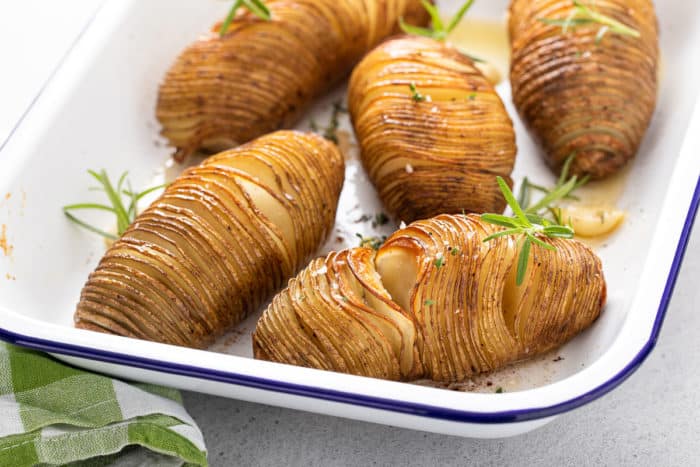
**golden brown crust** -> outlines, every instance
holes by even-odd
[[[501,212],[506,205],[495,180],[498,174],[509,182],[516,152],[515,137],[511,120],[494,88],[468,58],[451,47],[431,39],[404,36],[387,41],[368,54],[355,69],[351,77],[348,94],[349,109],[361,151],[363,162],[387,209],[401,220],[412,221],[443,213],[476,212]],[[416,103],[409,87],[410,83],[427,99]]]
[[[658,41],[657,21],[651,0],[608,0],[595,2],[594,9],[640,31],[640,39],[610,32],[596,45],[599,25],[575,28],[564,34],[561,27],[542,23],[539,18],[565,18],[573,9],[571,0],[512,0],[509,27],[512,48],[511,81],[514,102],[521,116],[543,147],[548,164],[558,171],[564,160],[575,150],[577,155],[572,167],[573,174],[588,174],[595,178],[602,178],[616,172],[635,155],[653,114],[657,91]]]
[[[519,243],[511,237],[503,237],[484,243],[483,239],[500,228],[482,222],[477,216],[442,215],[431,219],[416,222],[392,235],[374,256],[365,248],[346,250],[316,260],[296,277],[273,301],[258,322],[253,338],[255,358],[387,379],[411,380],[423,377],[444,382],[461,381],[475,374],[495,370],[509,363],[540,354],[563,344],[588,326],[598,317],[605,302],[605,282],[600,261],[592,250],[580,242],[571,240],[542,239],[558,248],[554,252],[533,246],[525,279],[521,286],[514,285]],[[377,281],[359,283],[356,277],[339,274],[347,265],[348,259],[359,255],[366,269],[376,270]],[[391,311],[383,315],[395,328],[377,326],[378,305],[367,298],[371,295],[381,296]],[[418,361],[400,368],[401,357],[406,348],[415,349]],[[397,348],[397,339],[413,336]],[[400,329],[399,336],[391,336],[395,329]]]
[[[338,149],[320,136],[290,131],[280,131],[258,139],[244,146],[209,157],[201,165],[185,170],[108,250],[84,286],[75,315],[75,326],[161,342],[202,348],[254,310],[300,268],[316,250],[332,227],[344,173],[344,162]]]
[[[177,150],[176,158],[181,159],[199,148],[218,150],[242,143],[277,129],[289,127],[295,123],[313,99],[344,77],[364,53],[385,37],[397,31],[397,20],[401,15],[414,24],[425,24],[429,18],[418,0],[269,0],[272,21],[264,21],[242,8],[224,36],[220,37],[217,24],[212,32],[186,48],[167,73],[160,88],[156,114],[163,127],[162,133]]]

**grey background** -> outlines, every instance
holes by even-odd
[[[612,393],[580,409],[563,415],[541,429],[518,437],[499,440],[475,440],[425,433],[272,407],[192,393],[184,393],[187,408],[203,430],[212,466],[251,465],[269,466],[298,465],[330,466],[337,465],[477,465],[481,466],[540,465],[554,466],[585,465],[700,466],[700,394],[700,336],[700,317],[696,305],[700,299],[700,288],[697,280],[700,269],[700,229],[694,230],[657,347],[641,368]]]

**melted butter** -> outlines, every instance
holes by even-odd
[[[496,70],[501,78],[508,75],[510,63],[510,46],[506,22],[494,20],[485,20],[470,18],[466,18],[448,35],[448,41],[465,52],[477,58],[484,60]]]
[[[575,194],[580,198],[582,204],[593,205],[605,205],[612,206],[616,205],[624,193],[626,182],[631,170],[631,164],[629,164],[617,173],[605,179],[601,180],[591,181],[577,190]]]
[[[627,179],[632,169],[629,165],[616,174],[602,180],[592,181],[577,190],[575,194],[579,197],[578,201],[567,202],[562,208],[562,217],[565,222],[570,222],[576,233],[577,238],[581,239],[585,238],[590,246],[595,246],[619,228],[624,222],[627,213],[623,210],[617,208],[620,199],[624,193]]]

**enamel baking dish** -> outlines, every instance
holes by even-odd
[[[661,86],[656,114],[636,161],[624,174],[603,185],[587,187],[581,196],[604,194],[627,213],[627,221],[614,235],[593,244],[603,261],[610,299],[601,317],[592,327],[556,352],[449,389],[385,381],[252,360],[250,333],[258,316],[252,316],[206,352],[74,329],[71,318],[83,283],[106,247],[102,239],[69,223],[60,211],[64,204],[97,199],[98,194],[87,191],[90,181],[85,170],[105,168],[113,177],[128,169],[133,185],[144,188],[160,177],[169,176],[178,168],[167,168],[169,151],[159,136],[154,110],[159,80],[181,49],[226,13],[229,3],[207,0],[106,1],[0,151],[0,339],[51,353],[78,366],[122,377],[224,396],[410,428],[471,437],[501,437],[526,432],[603,395],[624,381],[646,359],[659,334],[700,197],[697,185],[700,172],[700,116],[697,79],[700,74],[700,3],[677,0],[658,1],[662,55]],[[337,228],[323,251],[357,244],[354,233],[375,234],[369,222],[357,222],[362,214],[382,211],[357,159],[356,147],[348,145],[346,182],[339,206]],[[513,180],[520,181],[524,175],[546,184],[555,180],[542,163],[535,147],[510,103],[510,90],[506,79],[498,88],[516,125],[519,153]],[[469,16],[503,22],[508,0],[479,1]],[[308,130],[310,117],[325,123],[332,103],[345,93],[340,89],[320,101],[299,126]],[[346,114],[340,119],[344,140],[351,134]],[[458,2],[442,2],[445,12],[455,11]],[[96,217],[91,219],[109,228],[109,217]],[[389,232],[394,225],[385,225],[378,234]]]

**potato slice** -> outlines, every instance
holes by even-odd
[[[600,40],[598,36],[601,26],[596,24],[571,28],[564,32],[561,26],[545,24],[541,18],[565,19],[575,10],[571,0],[511,0],[509,26],[512,49],[510,77],[514,103],[523,119],[543,146],[548,164],[558,171],[568,156],[575,151],[576,157],[571,168],[573,174],[603,178],[616,172],[635,156],[653,113],[657,96],[659,51],[657,21],[652,0],[607,0],[603,2],[586,2],[591,8],[637,30],[641,37],[624,36],[610,31]]]
[[[76,327],[96,330],[191,347],[204,347],[257,308],[310,258],[332,227],[344,173],[344,161],[338,149],[320,136],[281,130],[239,148],[216,155],[185,171],[164,192],[109,249],[87,281],[75,314]]]
[[[443,213],[478,212],[501,212],[506,205],[496,182],[496,176],[500,175],[509,182],[516,152],[515,137],[512,123],[501,100],[488,80],[468,57],[452,47],[431,39],[404,36],[383,43],[367,55],[353,71],[348,90],[349,109],[361,151],[362,160],[387,209],[398,218],[407,222]],[[410,86],[415,86],[415,96]]]

